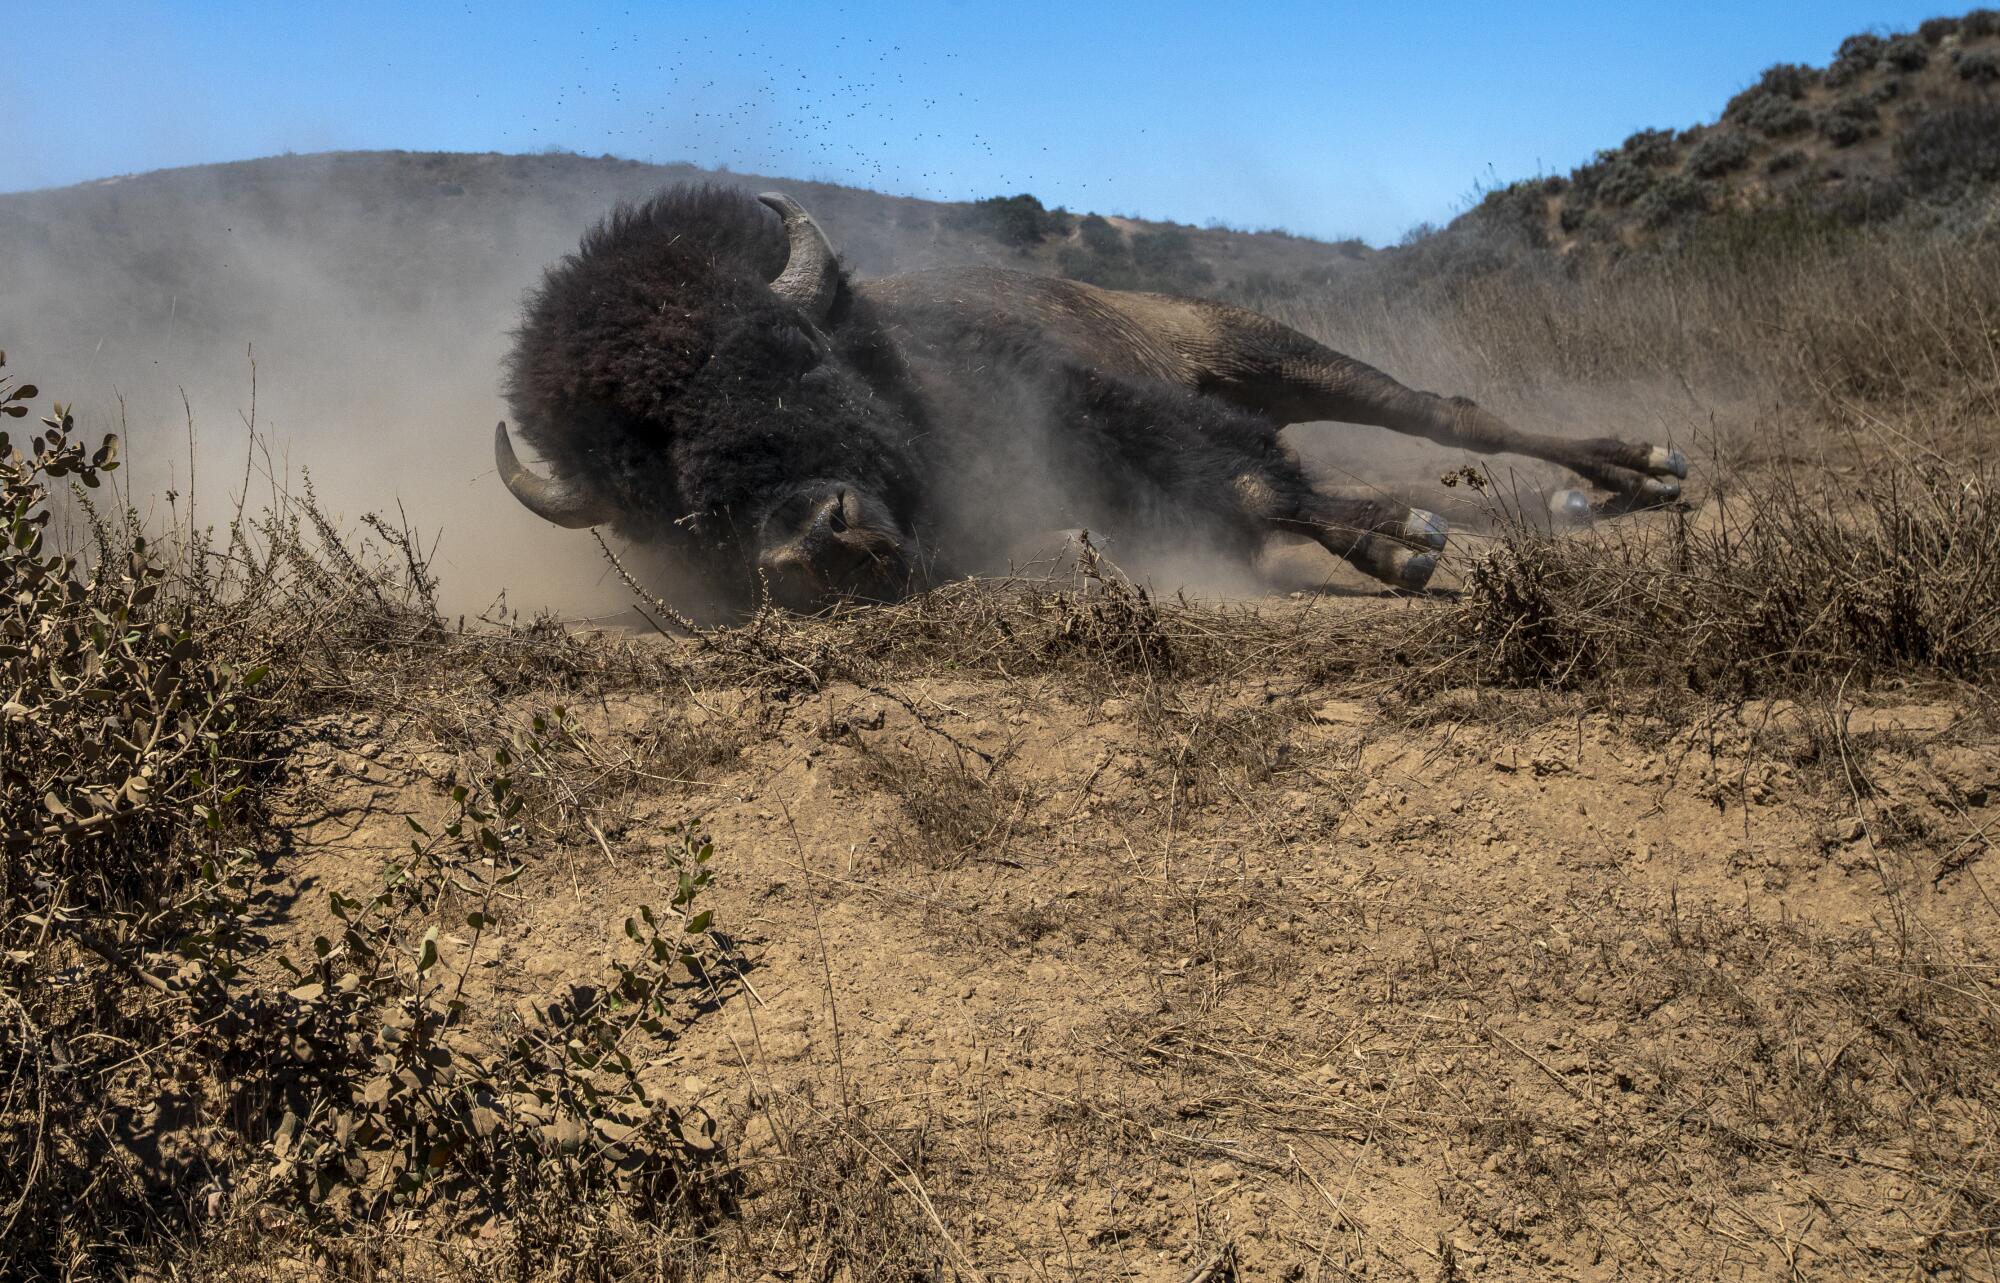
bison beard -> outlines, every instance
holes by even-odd
[[[1100,290],[1082,284],[988,270],[934,272],[848,283],[810,217],[788,198],[690,186],[612,213],[531,295],[507,365],[506,394],[521,433],[554,469],[555,480],[535,476],[514,458],[504,424],[495,439],[503,480],[526,505],[560,525],[614,524],[627,538],[670,545],[738,603],[762,593],[802,611],[842,598],[893,599],[947,574],[988,566],[1010,533],[1061,527],[1108,528],[1137,546],[1187,542],[1250,557],[1271,532],[1306,535],[1392,586],[1422,587],[1445,543],[1442,521],[1367,493],[1317,492],[1278,435],[1283,424],[1317,418],[1372,423],[1483,451],[1508,450],[1560,461],[1633,503],[1674,499],[1687,464],[1675,451],[1606,439],[1575,442],[1517,432],[1469,402],[1415,392],[1268,319],[1220,304]]]

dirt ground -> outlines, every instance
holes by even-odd
[[[705,1268],[711,1277],[1190,1280],[2000,1277],[1990,1246],[1999,1214],[1992,983],[2000,932],[2000,880],[1988,859],[2000,740],[1989,711],[1965,695],[1879,691],[1861,703],[1716,705],[1663,721],[1551,695],[1451,689],[1420,697],[1341,677],[1312,618],[1431,609],[1427,604],[1303,594],[1249,607],[1277,663],[1244,662],[1211,679],[1093,682],[1050,671],[793,685],[671,683],[613,694],[521,692],[480,712],[498,729],[562,702],[599,786],[539,851],[476,975],[492,1013],[602,974],[635,907],[671,896],[678,823],[698,816],[716,843],[715,921],[749,964],[645,1069],[650,1085],[715,1117],[740,1201]],[[292,770],[294,928],[316,931],[325,889],[363,891],[408,838],[402,815],[439,816],[465,763],[424,716],[341,715],[309,726]]]

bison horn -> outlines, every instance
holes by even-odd
[[[806,210],[790,197],[782,193],[771,192],[759,195],[758,199],[781,216],[789,241],[789,256],[783,271],[769,284],[774,293],[799,309],[814,326],[823,324],[833,305],[840,283],[840,276],[835,255],[824,233]]]
[[[495,458],[500,477],[518,501],[538,516],[564,528],[583,528],[609,522],[616,515],[609,505],[592,496],[575,492],[530,470],[517,458],[504,421],[496,427]]]

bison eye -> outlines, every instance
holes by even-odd
[[[842,491],[836,503],[832,506],[828,517],[829,529],[836,534],[842,533],[847,530],[849,524],[844,511],[847,500],[847,491]]]

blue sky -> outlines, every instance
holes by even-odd
[[[355,0],[338,5],[0,0],[8,66],[0,85],[0,190],[42,187],[161,167],[339,148],[535,151],[550,147],[868,185],[895,192],[954,199],[1023,191],[1078,209],[1391,241],[1415,222],[1446,220],[1478,185],[1566,169],[1637,128],[1711,120],[1727,98],[1774,61],[1824,62],[1842,37],[1862,29],[1905,29],[1940,9],[1903,0],[1597,0],[1550,3],[1095,4],[1021,0],[1008,4],[410,4]]]

